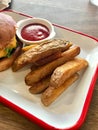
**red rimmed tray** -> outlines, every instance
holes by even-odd
[[[87,112],[92,95],[94,87],[94,85],[98,75],[98,41],[95,37],[89,36],[80,32],[75,31],[71,29],[66,28],[59,25],[54,24],[57,38],[63,38],[71,41],[77,45],[81,46],[81,51],[80,56],[88,60],[89,64],[89,66],[85,72],[76,83],[66,90],[52,105],[48,107],[44,107],[41,102],[40,99],[40,95],[32,95],[28,92],[28,88],[25,84],[24,82],[24,78],[25,74],[29,71],[28,69],[20,72],[13,73],[10,68],[8,71],[0,72],[0,88],[1,102],[7,105],[31,120],[37,123],[43,127],[49,129],[60,129],[71,130],[79,128],[83,122]],[[21,13],[13,12],[15,11],[4,11],[4,13],[11,15],[16,21],[16,22],[22,19],[24,19],[28,17],[32,17]]]

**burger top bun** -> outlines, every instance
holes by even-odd
[[[2,49],[6,47],[14,36],[15,36],[16,30],[15,28],[16,24],[16,23],[11,16],[8,15],[3,13],[0,13],[0,49]]]

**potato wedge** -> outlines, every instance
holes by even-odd
[[[22,49],[23,52],[27,51],[32,48],[38,45],[39,44],[34,44],[32,45],[24,46]]]
[[[66,80],[70,77],[75,73],[87,67],[88,66],[88,62],[84,59],[80,58],[73,58],[75,59],[71,60],[60,66],[55,69],[51,77],[50,84],[50,85],[54,87],[58,87],[62,85],[65,81]]]
[[[61,57],[47,64],[37,68],[38,69],[33,70],[29,73],[26,75],[25,80],[26,84],[28,85],[32,85],[34,83],[39,81],[49,75],[52,74],[52,73],[56,67],[57,67],[63,64],[67,61],[72,59],[80,53],[80,47],[76,46],[75,46],[71,48],[64,52],[63,52]]]
[[[61,57],[62,53],[61,51],[60,51],[56,53],[51,55],[39,60],[34,63],[36,66],[41,66],[53,61],[54,60],[55,60],[60,57]]]
[[[50,81],[50,76],[47,77],[36,83],[32,85],[29,89],[30,93],[34,94],[38,94],[43,92],[49,85]]]
[[[48,106],[56,100],[66,89],[78,79],[79,75],[77,73],[73,75],[64,82],[64,84],[63,84],[57,88],[50,86],[43,92],[41,98],[41,102],[46,106]]]
[[[56,40],[52,40],[51,42],[49,41],[48,43],[44,43],[37,45],[39,46],[34,47],[23,53],[16,59],[12,67],[12,69],[14,72],[17,71],[22,68],[26,65],[32,63],[34,63],[39,60],[55,53],[59,51],[63,51],[67,49],[69,46],[69,45],[73,45],[71,43],[65,40],[55,39]]]

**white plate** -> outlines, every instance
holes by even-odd
[[[73,129],[71,130],[76,129],[80,127],[80,126],[83,122],[86,115],[87,111],[91,98],[94,87],[94,85],[98,75],[98,41],[97,39],[82,33],[78,32],[72,30],[58,25],[53,25],[55,26],[56,36],[58,38],[64,38],[71,41],[75,44],[81,47],[81,51],[80,56],[81,57],[85,58],[89,63],[89,67],[87,68],[85,72],[83,72],[79,80],[76,82],[63,93],[53,104],[48,107],[44,107],[41,102],[40,99],[40,95],[33,95],[28,92],[28,88],[25,84],[24,79],[25,75],[29,72],[29,69],[23,69],[22,71],[14,72],[10,69],[6,71],[2,72],[0,72],[0,93],[1,97],[0,97],[2,102],[28,118],[33,121],[37,123],[45,128],[50,129],[48,128],[57,129]],[[17,21],[30,17],[29,16],[19,13],[17,13],[13,11],[5,11],[3,12],[10,15]]]

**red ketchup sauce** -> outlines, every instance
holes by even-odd
[[[33,24],[29,24],[23,27],[23,29],[21,31],[21,35],[25,40],[34,41],[38,41],[44,39],[48,37],[50,33],[48,28],[45,26],[41,24],[35,23]]]

